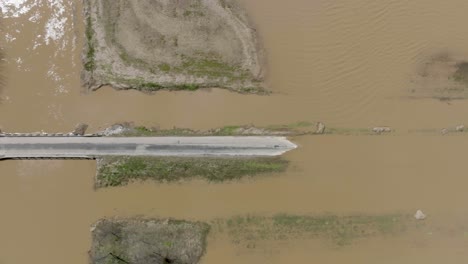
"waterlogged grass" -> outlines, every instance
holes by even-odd
[[[151,180],[159,182],[175,182],[197,178],[204,179],[210,182],[219,182],[237,180],[246,177],[250,177],[265,173],[283,172],[287,169],[288,161],[277,157],[273,158],[210,158],[206,157],[200,158],[156,157],[106,157],[100,159],[98,163],[98,170],[96,178],[96,187],[104,187],[125,185],[133,181],[140,181]]]
[[[95,70],[96,67],[95,62],[95,56],[94,35],[93,25],[92,21],[91,16],[88,16],[86,22],[86,27],[85,34],[87,41],[87,46],[86,61],[84,65],[84,67],[86,70],[91,72]]]
[[[401,214],[369,215],[306,215],[278,214],[271,216],[239,216],[226,219],[215,219],[207,223],[168,219],[102,219],[92,227],[92,244],[90,255],[92,263],[197,263],[206,250],[206,239],[211,230],[226,234],[231,238],[234,243],[244,248],[254,248],[263,241],[268,242],[277,241],[281,243],[293,240],[307,240],[312,239],[330,243],[334,247],[343,247],[349,245],[358,240],[372,237],[395,236],[425,227],[424,221],[417,221],[411,215]]]
[[[464,63],[460,63],[457,65],[457,69],[453,76],[453,79],[458,82],[468,85],[468,62],[462,62]]]
[[[377,134],[371,130],[373,129],[363,128],[327,128],[325,132],[325,134],[338,135],[375,135]],[[388,133],[381,133],[384,134],[390,134]]]
[[[232,218],[226,221],[220,221],[223,230],[227,230],[234,242],[240,244],[254,241],[267,240],[308,239],[327,239],[335,245],[340,246],[348,245],[356,239],[376,236],[395,235],[403,232],[416,223],[411,216],[398,214],[369,216],[367,215],[343,216],[330,215],[312,216],[280,214],[271,217],[255,216],[241,216]]]
[[[138,84],[135,88],[142,91],[147,91],[151,92],[152,91],[156,91],[164,89],[166,90],[181,91],[195,91],[199,89],[201,87],[197,84],[182,84],[166,85],[162,85],[157,83],[151,82],[145,82]]]
[[[265,129],[273,131],[297,131],[301,130],[303,132],[305,131],[314,132],[316,123],[304,121],[300,121],[295,123],[279,125],[272,125],[265,127]]]
[[[287,125],[275,125],[263,127],[257,127],[249,125],[229,125],[218,128],[203,131],[201,130],[195,130],[184,128],[159,129],[140,126],[129,128],[128,131],[119,136],[238,136],[261,135],[285,135],[290,136],[312,134],[315,129],[315,124],[308,122],[298,122]]]
[[[150,128],[142,126],[131,127],[124,133],[117,136],[255,136],[291,136],[312,135],[316,135],[316,123],[312,122],[301,121],[295,123],[280,125],[270,125],[262,127],[257,127],[250,125],[229,125],[218,128],[207,130],[196,130],[184,128],[174,128],[168,129]],[[390,135],[395,133],[393,132],[388,133],[388,132],[379,134],[373,131],[369,128],[340,128],[326,127],[324,135],[345,135],[356,136],[379,135]]]
[[[142,126],[138,126],[136,127],[130,128],[128,131],[121,134],[118,136],[195,136],[200,135],[197,131],[189,129],[180,128],[164,129],[153,129]]]
[[[242,135],[241,129],[246,128],[245,126],[225,126],[217,129],[213,129],[205,131],[194,130],[185,128],[158,129],[154,129],[141,126],[137,126],[122,134],[119,136],[237,136]],[[267,130],[264,134],[268,134]]]

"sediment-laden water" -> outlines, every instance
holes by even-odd
[[[71,131],[76,123],[87,122],[93,132],[116,122],[133,121],[139,125],[204,129],[232,124],[255,124],[259,126],[306,121],[322,121],[331,127],[364,128],[386,125],[398,130],[398,134],[391,136],[312,136],[294,139],[301,147],[285,156],[292,162],[287,172],[244,181],[221,184],[198,182],[182,184],[139,184],[95,191],[92,184],[96,166],[92,161],[0,161],[0,201],[3,223],[0,227],[0,263],[87,263],[90,244],[89,225],[104,216],[127,216],[170,217],[209,221],[229,218],[236,215],[285,213],[298,214],[355,214],[407,213],[422,209],[429,215],[422,230],[410,230],[403,235],[358,240],[338,250],[322,241],[267,241],[248,248],[234,244],[225,233],[214,233],[210,238],[204,263],[277,263],[310,262],[393,263],[397,262],[438,263],[442,261],[463,262],[468,260],[465,202],[467,198],[464,155],[468,137],[406,133],[411,130],[439,129],[467,122],[468,100],[442,101],[431,98],[430,90],[418,98],[410,91],[422,89],[414,79],[431,59],[442,53],[461,60],[468,55],[468,35],[466,31],[468,2],[460,0],[440,1],[387,1],[257,0],[244,2],[258,28],[268,53],[271,96],[241,95],[218,89],[190,92],[162,92],[152,95],[131,91],[115,91],[107,87],[90,94],[81,89],[79,78],[83,27],[80,1],[2,0],[0,4],[3,16],[1,25],[5,83],[0,94],[0,128],[5,131],[22,132],[41,131],[62,132]]]

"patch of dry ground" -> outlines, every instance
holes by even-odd
[[[91,263],[95,264],[122,263],[155,263],[192,264],[198,263],[205,250],[206,238],[209,230],[209,226],[203,223],[171,220],[117,220],[101,220],[92,228],[92,248],[90,253]]]
[[[457,58],[448,54],[439,54],[432,57],[420,67],[417,74],[412,78],[411,95],[417,98],[433,98],[441,100],[445,100],[464,99],[468,98],[468,60],[461,58]]]
[[[194,90],[205,87],[219,87],[241,92],[257,93],[264,91],[263,85],[264,71],[263,52],[260,47],[256,32],[243,9],[237,4],[236,0],[179,0],[175,1],[159,0],[85,0],[86,38],[83,54],[84,69],[82,75],[83,84],[93,91],[104,85],[110,85],[117,89],[137,89],[147,91],[154,91],[162,89],[187,90]]]

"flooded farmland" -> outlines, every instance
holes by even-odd
[[[300,147],[284,157],[291,161],[287,172],[252,179],[219,184],[196,181],[180,184],[137,183],[124,187],[94,190],[95,161],[0,161],[0,199],[3,223],[0,227],[0,263],[87,263],[91,243],[90,226],[101,217],[121,216],[172,217],[210,222],[242,215],[302,214],[333,215],[414,213],[419,208],[429,215],[418,227],[399,234],[358,239],[342,247],[337,247],[322,239],[283,239],[254,242],[250,244],[235,243],[225,231],[215,230],[208,238],[208,247],[202,263],[260,263],[323,262],[378,263],[413,262],[417,263],[464,262],[468,259],[468,211],[464,205],[468,197],[464,146],[468,143],[465,133],[442,135],[438,131],[467,122],[468,100],[440,100],[439,87],[423,90],[428,80],[421,81],[421,70],[440,54],[447,54],[455,61],[463,61],[468,55],[468,35],[465,31],[468,2],[459,0],[441,1],[381,1],[263,0],[242,1],[258,28],[268,55],[270,96],[242,95],[218,89],[189,92],[160,92],[150,95],[134,91],[118,91],[106,86],[95,92],[87,92],[80,86],[81,52],[84,30],[81,1],[0,0],[3,17],[1,21],[2,38],[0,42],[5,56],[2,74],[5,78],[0,94],[0,129],[13,132],[51,131],[64,132],[72,130],[76,123],[87,122],[93,132],[117,122],[132,121],[139,125],[204,129],[229,125],[255,124],[260,126],[292,123],[298,121],[321,121],[332,127],[359,129],[383,125],[392,127],[397,133],[389,135],[329,135],[292,138]],[[430,134],[412,131],[436,131]]]

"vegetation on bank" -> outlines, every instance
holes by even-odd
[[[98,166],[96,180],[96,187],[104,187],[125,185],[133,181],[140,181],[151,180],[161,182],[175,182],[197,178],[204,179],[210,182],[219,182],[237,180],[246,177],[250,177],[265,173],[276,173],[285,171],[288,166],[288,161],[278,157],[270,158],[217,158],[205,157],[201,158],[189,157],[104,157],[98,160]]]
[[[468,85],[468,62],[461,62],[456,65],[457,70],[456,71],[453,76],[453,78],[454,80],[463,84]]]
[[[195,84],[183,84],[166,86],[152,82],[145,82],[147,83],[142,83],[135,87],[135,89],[143,91],[157,91],[162,89],[173,90],[178,90],[195,91],[199,89],[201,85]]]
[[[95,224],[92,230],[92,247],[90,253],[91,263],[96,264],[151,263],[198,263],[206,248],[206,238],[210,228],[209,224],[198,222],[193,222],[169,219],[161,220],[142,220],[136,219],[130,220],[104,219]]]
[[[263,127],[257,127],[250,125],[230,125],[208,130],[196,130],[184,128],[179,128],[175,127],[171,129],[150,128],[143,126],[132,126],[128,124],[122,124],[121,126],[125,127],[124,132],[116,136],[246,136],[261,135],[292,136],[308,134],[313,134],[315,130],[315,124],[307,122],[298,122],[293,124],[283,125],[274,125]]]
[[[337,246],[342,246],[350,244],[354,240],[362,238],[399,234],[416,225],[415,219],[408,215],[393,214],[387,215],[354,215],[348,216],[326,215],[311,216],[305,215],[279,214],[271,217],[257,216],[241,216],[232,218],[226,221],[221,220],[216,222],[216,227],[227,231],[235,243],[240,244],[246,244],[258,242],[264,240],[310,239],[327,239]]]
[[[230,89],[243,94],[250,94],[267,95],[271,93],[260,86],[248,86],[240,87],[235,89],[227,87],[225,83],[220,82],[200,83],[193,82],[181,83],[161,83],[144,80],[146,78],[137,77],[133,78],[120,76],[114,73],[111,65],[100,65],[106,74],[103,77],[103,81],[110,84],[114,83],[123,84],[131,89],[135,89],[144,92],[154,92],[162,90],[175,91],[196,91],[202,88],[211,88],[213,87]],[[140,60],[132,59],[122,51],[119,57],[128,64],[137,67],[143,65],[151,68],[150,72],[154,74],[190,74],[200,78],[208,76],[211,78],[227,78],[231,82],[241,81],[246,78],[247,73],[243,72],[238,76],[226,70],[229,66],[224,66],[218,65],[215,61],[211,61],[207,59],[200,61],[193,61],[185,63],[179,67],[171,66],[168,64],[163,63],[153,67],[148,65]],[[236,70],[241,72],[241,69]],[[85,68],[89,71],[91,69]]]
[[[393,134],[393,132],[377,133],[370,128],[337,128],[329,127],[325,128],[323,132],[318,132],[317,123],[311,122],[297,122],[292,124],[280,125],[271,125],[262,127],[258,127],[251,125],[229,125],[218,128],[206,130],[196,130],[184,128],[179,128],[175,127],[170,129],[163,129],[156,127],[134,126],[128,123],[126,124],[121,124],[120,126],[124,127],[123,132],[113,136],[289,136],[312,135],[318,135],[322,134],[329,135],[352,135],[356,136],[371,135],[384,135]]]

